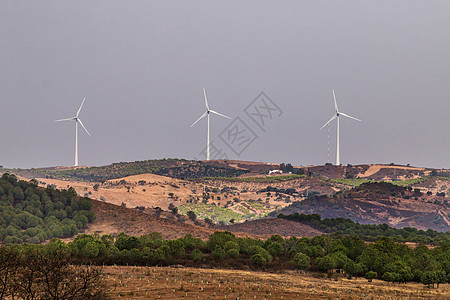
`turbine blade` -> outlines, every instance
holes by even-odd
[[[207,112],[206,112],[200,116],[191,126],[192,127],[201,119],[207,115],[209,113]]]
[[[77,112],[76,117],[78,117],[84,103],[86,99],[86,98],[85,96],[82,102],[80,107]]]
[[[226,118],[231,119],[231,118],[227,116],[217,112],[213,110],[211,110],[209,111],[215,114]]]
[[[205,105],[207,110],[209,111],[210,110],[209,107],[206,94],[205,88],[203,88],[204,95],[205,101]]]
[[[330,120],[323,125],[320,129],[321,130],[326,126],[332,121],[337,118],[337,114],[335,114]]]
[[[334,100],[335,108],[336,113],[340,112],[338,110],[338,108],[335,94],[334,89],[331,91],[333,92],[333,96]]]
[[[74,117],[71,118],[70,118],[55,120],[54,122],[68,121],[72,121],[77,119]]]
[[[77,122],[81,123],[80,124],[89,136],[91,136],[87,129],[86,128],[83,124],[81,120],[82,119],[77,119]]]
[[[344,113],[341,113],[339,114],[349,118],[353,119],[357,121],[360,121],[361,123],[361,120],[354,117],[348,115]]]

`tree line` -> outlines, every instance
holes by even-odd
[[[153,233],[139,237],[131,236],[121,233],[115,238],[109,235],[87,234],[78,235],[72,242],[65,244],[56,239],[47,245],[37,246],[45,248],[55,245],[70,255],[71,262],[80,265],[159,265],[163,266],[176,265],[199,267],[247,269],[277,271],[296,269],[308,271],[321,272],[330,277],[338,273],[350,277],[366,277],[369,281],[375,278],[391,282],[403,282],[416,281],[431,286],[450,281],[450,243],[446,242],[432,249],[421,243],[415,249],[386,237],[380,237],[376,242],[368,244],[356,236],[319,236],[312,238],[300,238],[292,237],[288,239],[275,235],[266,240],[240,238],[229,232],[215,232],[205,241],[188,234],[180,239],[165,240],[160,233]],[[15,247],[28,247],[24,245]]]
[[[360,224],[345,218],[328,218],[322,219],[319,214],[303,214],[295,213],[289,215],[279,214],[277,218],[280,218],[305,224],[312,226],[314,228],[326,233],[332,233],[336,235],[356,235],[364,241],[375,241],[381,236],[385,236],[389,237],[396,242],[410,242],[419,243],[419,242],[430,245],[440,245],[450,242],[450,232],[440,232],[430,229],[425,231],[410,227],[406,227],[399,229],[394,228],[384,223],[382,224]]]

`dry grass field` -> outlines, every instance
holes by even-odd
[[[119,267],[109,266],[104,268],[104,277],[109,288],[112,299],[247,299],[446,299],[450,298],[450,284],[440,285],[439,289],[430,289],[419,283],[396,284],[375,280],[371,283],[362,278],[348,280],[344,278],[328,279],[319,274],[315,276],[294,271],[277,274],[251,271],[206,269],[163,267]]]

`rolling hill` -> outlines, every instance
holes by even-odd
[[[193,222],[175,213],[186,216],[192,211],[198,220],[209,220],[217,224],[228,225],[275,216],[280,212],[318,213],[324,217],[346,217],[358,222],[379,224],[385,222],[395,227],[412,226],[422,229],[434,229],[444,231],[449,227],[448,203],[450,192],[449,171],[396,165],[357,165],[337,166],[331,165],[294,167],[289,164],[279,164],[226,160],[203,162],[178,159],[164,159],[112,164],[103,167],[53,168],[21,170],[17,169],[8,171],[36,179],[41,186],[51,186],[65,189],[73,186],[78,195],[129,208],[137,208],[145,213],[176,221]],[[404,190],[404,194],[387,195],[388,191],[362,191],[358,189],[361,184],[389,182]],[[282,174],[267,175],[272,170],[284,170]],[[420,190],[420,194],[411,193],[416,189]]]
[[[310,214],[315,213],[319,214],[325,218],[334,218],[341,217],[350,219],[363,224],[376,224],[385,223],[396,228],[407,227],[413,227],[424,230],[431,229],[439,231],[450,231],[450,225],[449,215],[450,211],[447,200],[444,197],[422,192],[420,189],[400,186],[385,182],[363,183],[360,186],[347,191],[339,192],[332,196],[315,196],[300,202],[296,202],[285,208],[269,215],[274,217],[280,214],[288,215],[296,213]]]

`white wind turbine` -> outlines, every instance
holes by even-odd
[[[200,120],[204,117],[207,116],[207,145],[206,149],[207,151],[207,155],[206,160],[210,160],[210,113],[214,113],[215,114],[226,118],[231,119],[231,118],[225,115],[219,113],[209,108],[207,99],[206,94],[205,88],[203,88],[204,96],[205,100],[206,112],[197,119],[191,126],[192,127]]]
[[[85,97],[82,102],[80,107],[77,112],[75,117],[64,119],[62,119],[54,121],[55,122],[68,121],[75,121],[76,132],[75,137],[75,162],[74,166],[78,166],[78,125],[79,123],[90,137],[90,134],[86,128],[83,124],[81,120],[78,116],[79,116],[80,112],[85,101],[86,97]]]
[[[340,150],[339,146],[340,134],[340,123],[339,119],[341,115],[357,121],[362,121],[358,119],[341,112],[339,112],[335,95],[334,89],[332,90],[334,99],[335,109],[336,113],[334,115],[328,122],[324,124],[320,130],[321,130],[326,126],[332,121],[337,118],[337,142],[336,161],[336,165],[340,165]]]

